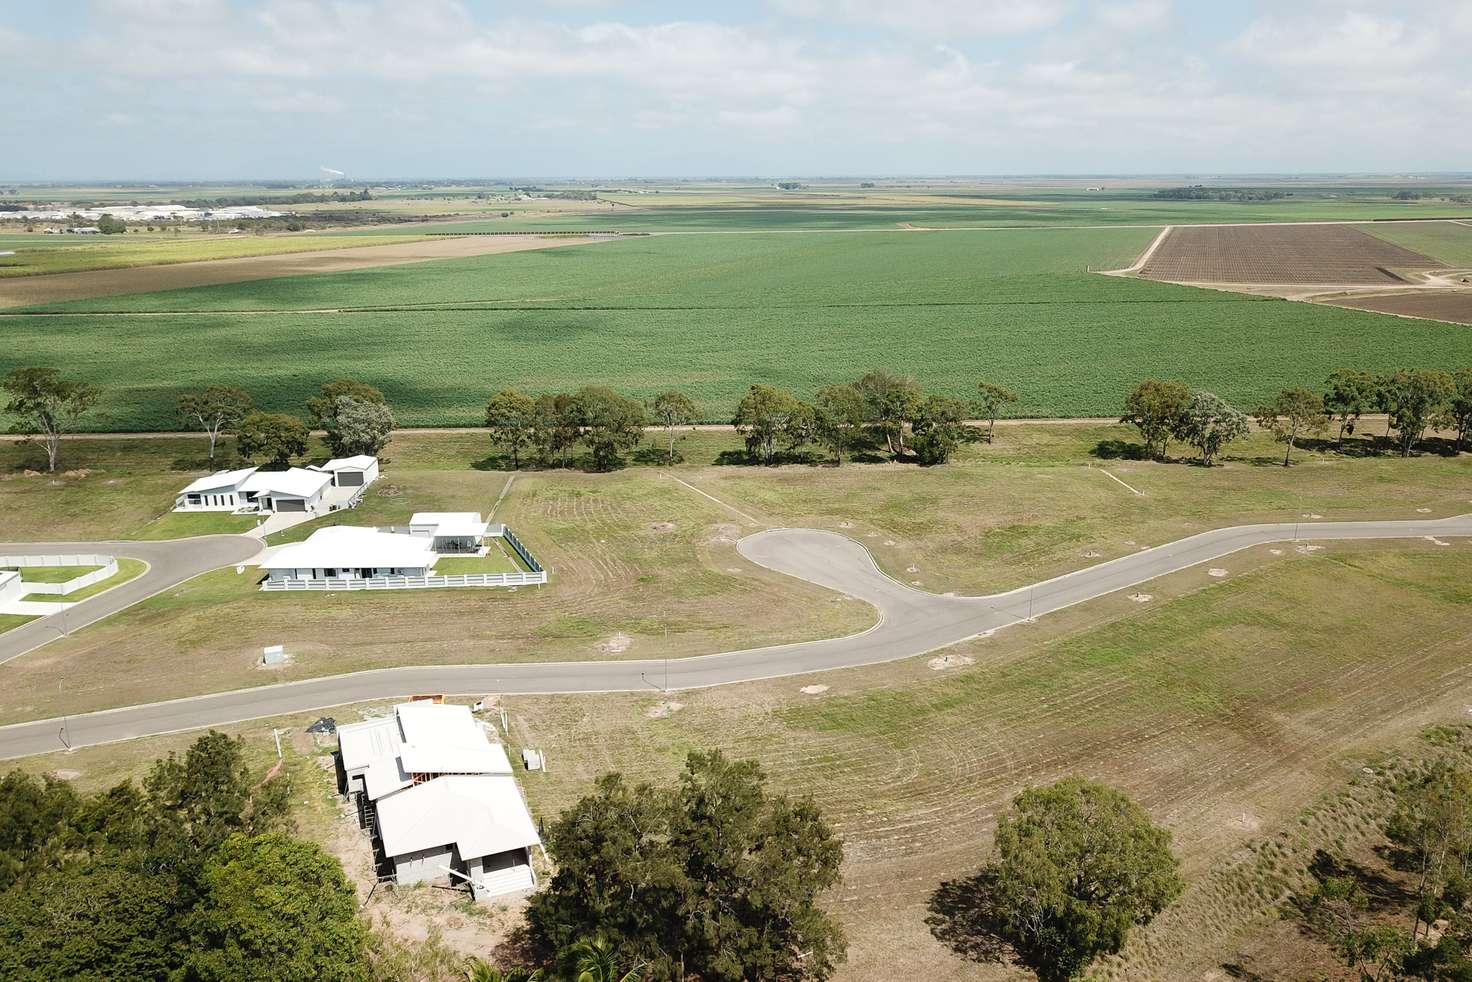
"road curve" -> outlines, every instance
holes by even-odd
[[[73,605],[64,613],[41,618],[0,634],[0,664],[11,659],[93,623],[204,572],[242,562],[254,556],[262,547],[260,540],[238,535],[210,535],[176,540],[49,543],[0,543],[0,555],[14,556],[91,553],[138,559],[149,565],[142,575]]]
[[[677,659],[410,667],[376,670],[245,689],[0,727],[0,759],[313,710],[360,701],[396,698],[415,692],[545,694],[696,688],[886,662],[919,655],[1028,618],[1039,616],[1260,544],[1291,540],[1368,539],[1472,536],[1472,515],[1439,520],[1246,525],[1212,530],[1005,593],[979,597],[945,597],[913,589],[883,574],[863,546],[837,533],[808,529],[774,529],[742,538],[737,547],[750,561],[865,601],[879,610],[879,622],[868,631],[845,637]]]

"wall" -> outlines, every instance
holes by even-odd
[[[448,867],[453,868],[453,846],[447,846],[407,853],[393,857],[397,882],[402,885],[433,881],[451,878],[444,868]]]

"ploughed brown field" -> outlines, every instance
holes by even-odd
[[[372,245],[372,238],[364,237],[365,245],[358,247],[178,263],[144,267],[76,271],[12,278],[0,283],[0,308],[47,304],[87,298],[177,289],[328,272],[564,246],[599,241],[592,237],[571,236],[559,238],[532,235],[452,236],[405,243]]]
[[[1472,289],[1467,292],[1431,291],[1339,299],[1328,301],[1338,306],[1472,325]]]
[[[1445,265],[1427,256],[1384,241],[1348,225],[1251,225],[1243,226],[1190,226],[1173,228],[1139,272],[1142,277],[1186,283],[1380,285],[1406,283],[1399,271],[1437,268]]]

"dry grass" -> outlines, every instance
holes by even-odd
[[[1307,557],[1256,549],[1233,558],[1225,580],[1194,569],[1155,582],[1148,605],[1110,596],[952,651],[973,663],[938,672],[925,659],[813,677],[669,694],[507,698],[513,745],[545,749],[551,772],[521,776],[533,813],[548,818],[587,791],[594,775],[614,768],[644,779],[668,779],[690,749],[716,747],[761,761],[778,788],[815,795],[848,843],[844,882],[831,901],[853,939],[845,980],[1022,978],[1004,968],[964,962],[932,937],[925,923],[927,899],[940,883],[973,869],[985,857],[994,815],[1021,787],[1076,772],[1120,786],[1172,830],[1190,887],[1180,902],[1102,971],[1110,979],[1209,979],[1261,930],[1317,845],[1353,842],[1370,834],[1384,807],[1383,783],[1359,770],[1388,746],[1409,744],[1426,724],[1464,717],[1472,657],[1472,547],[1410,544],[1332,545]],[[23,760],[26,769],[66,769],[89,788],[111,782],[193,737],[179,735]],[[334,835],[324,776],[301,785],[309,830],[324,842]],[[303,727],[312,717],[244,724],[256,754],[270,754],[270,726]],[[365,707],[345,707],[332,713],[341,721],[355,719]]]

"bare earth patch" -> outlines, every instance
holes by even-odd
[[[953,654],[932,658],[927,661],[927,667],[933,671],[942,671],[974,664],[974,658],[968,656]]]
[[[439,259],[469,257],[596,242],[595,238],[498,235],[451,237],[389,245],[366,245],[354,248],[185,263],[126,269],[98,270],[14,278],[0,283],[0,308],[30,306],[97,297],[156,291],[402,264]]]
[[[632,646],[633,640],[627,633],[617,632],[608,638],[594,645],[595,650],[607,654],[615,654],[625,652]]]

